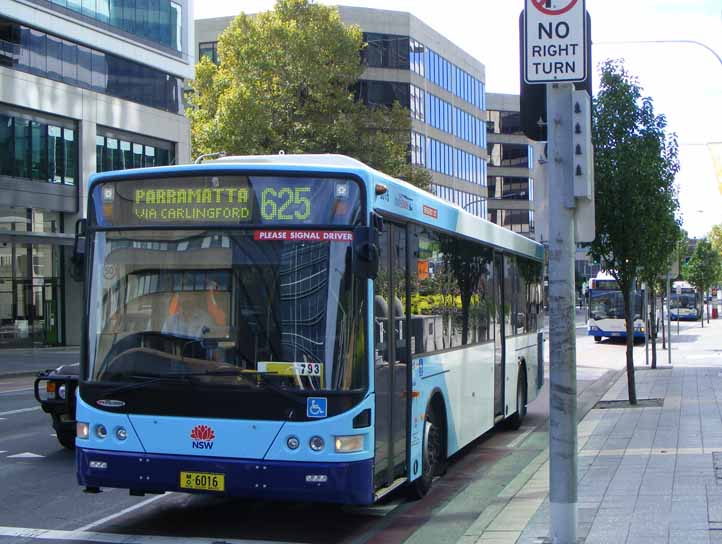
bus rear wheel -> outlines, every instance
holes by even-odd
[[[422,473],[419,478],[413,481],[411,487],[411,493],[413,498],[419,499],[425,496],[430,490],[434,477],[442,472],[444,467],[443,434],[445,431],[441,417],[437,415],[431,405],[427,409],[424,422],[424,427],[422,463]]]

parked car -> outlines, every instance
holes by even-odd
[[[53,427],[56,432],[57,438],[61,445],[68,449],[75,449],[76,425],[75,417],[76,409],[75,393],[79,377],[79,363],[60,366],[53,370],[47,370],[38,374],[34,384],[35,397],[45,412],[51,414]]]

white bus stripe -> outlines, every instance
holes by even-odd
[[[0,526],[0,536],[14,537],[45,540],[69,540],[110,544],[178,544],[182,543],[195,544],[283,544],[278,542],[255,540],[249,540],[214,538],[182,537],[105,533],[75,530],[55,530]]]

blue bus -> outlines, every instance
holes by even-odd
[[[627,338],[626,323],[624,313],[624,296],[613,276],[607,272],[601,270],[595,278],[590,278],[587,331],[589,336],[593,336],[596,342],[601,342],[603,337],[614,338]],[[644,322],[642,318],[644,291],[636,288],[632,295],[634,316],[633,323],[635,340],[644,339]]]
[[[542,245],[480,219],[428,193],[343,156],[328,155],[229,157],[202,164],[102,173],[90,179],[87,219],[78,223],[74,263],[84,266],[85,319],[77,400],[76,477],[89,493],[105,487],[128,489],[133,496],[174,491],[272,499],[369,504],[402,485],[423,497],[450,456],[502,421],[517,428],[543,383]]]
[[[675,281],[672,286],[670,298],[670,319],[680,321],[684,320],[693,321],[700,319],[703,315],[703,303],[702,298],[694,287],[689,283],[685,281]]]

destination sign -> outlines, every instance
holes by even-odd
[[[96,186],[93,193],[91,218],[102,226],[146,226],[175,224],[196,226],[224,224],[233,225],[253,224],[298,225],[345,225],[358,223],[361,219],[360,188],[353,180],[332,178],[228,175],[157,178],[111,182]]]

